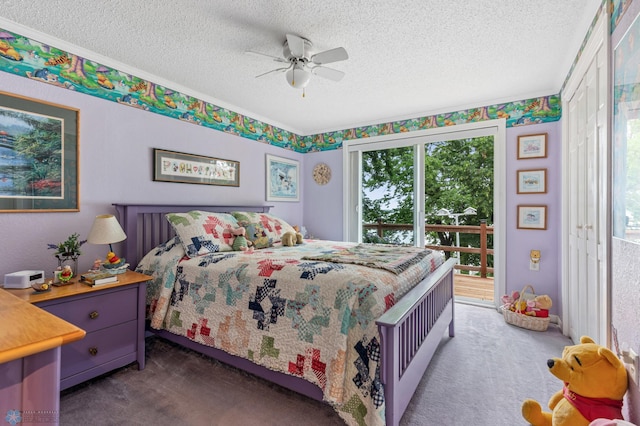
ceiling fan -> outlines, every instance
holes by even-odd
[[[287,34],[283,47],[283,57],[278,57],[258,52],[250,51],[244,52],[252,55],[270,58],[272,61],[287,64],[286,66],[272,70],[256,76],[256,78],[262,77],[268,74],[286,72],[285,76],[287,81],[291,87],[304,89],[308,85],[312,74],[335,81],[341,80],[344,76],[344,72],[323,66],[326,64],[341,61],[348,59],[348,55],[346,51],[343,47],[339,47],[314,54],[310,54],[312,43],[308,40],[292,34]]]

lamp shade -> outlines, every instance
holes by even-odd
[[[122,241],[126,239],[126,235],[119,223],[113,214],[97,215],[93,224],[87,239],[88,242],[92,244],[110,244]]]
[[[311,76],[311,72],[301,63],[295,63],[293,67],[287,71],[285,76],[287,81],[292,87],[297,88],[304,88],[309,83]]]

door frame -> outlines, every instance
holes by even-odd
[[[495,119],[480,122],[466,123],[448,127],[442,127],[417,131],[343,141],[343,236],[346,241],[362,242],[362,234],[358,212],[362,203],[360,187],[362,183],[361,150],[383,149],[414,144],[488,136],[494,136],[494,298],[494,304],[496,308],[500,305],[500,295],[506,293],[506,136],[506,119]],[[424,209],[419,207],[414,224],[424,223]],[[424,245],[424,231],[421,238],[416,238],[416,244]],[[418,163],[424,169],[424,159],[419,157]],[[424,170],[418,170],[419,176],[423,176]],[[418,189],[424,185],[419,184]]]

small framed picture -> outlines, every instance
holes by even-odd
[[[154,148],[154,172],[153,181],[232,186],[238,187],[240,184],[239,180],[240,176],[240,163],[237,161],[227,160],[199,155],[177,152]]]
[[[517,228],[520,229],[547,230],[547,205],[517,205]]]
[[[299,201],[300,190],[299,173],[299,162],[295,160],[278,157],[267,154],[266,159],[266,201],[287,201],[292,202]]]
[[[524,135],[518,136],[518,152],[517,159],[546,158],[547,156],[547,133],[542,134]]]
[[[517,171],[517,194],[542,193],[547,193],[546,178],[547,168],[544,169],[520,170]]]

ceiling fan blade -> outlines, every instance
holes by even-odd
[[[283,58],[270,55],[258,52],[251,51],[247,50],[249,51],[245,51],[245,53],[253,56],[266,57],[276,62],[286,63],[290,62]]]
[[[287,34],[286,36],[289,49],[292,55],[297,58],[301,58],[304,57],[304,40],[297,36],[291,34]]]
[[[348,55],[346,51],[343,47],[340,47],[318,53],[310,57],[311,62],[319,65],[324,64],[340,61],[348,59]]]
[[[270,74],[274,73],[287,71],[291,66],[287,67],[284,67],[272,70],[258,75],[254,78],[257,78]]]
[[[340,81],[344,77],[345,73],[341,71],[321,66],[317,66],[312,69],[312,73],[319,76],[335,81]]]

